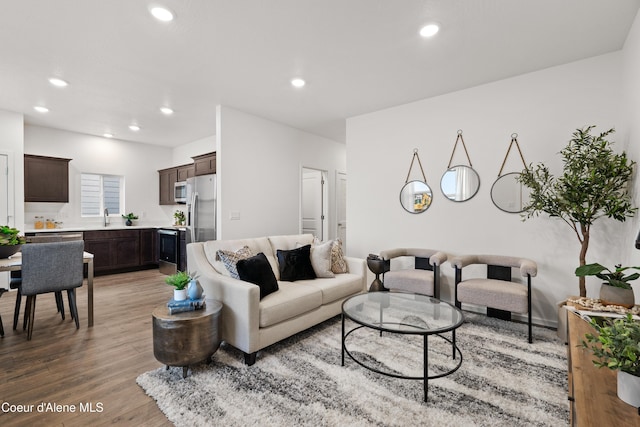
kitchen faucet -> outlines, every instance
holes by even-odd
[[[104,227],[108,226],[109,224],[109,219],[108,217],[109,213],[107,208],[105,208],[104,211]]]

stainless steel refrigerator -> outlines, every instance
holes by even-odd
[[[216,174],[212,174],[187,178],[187,210],[188,214],[187,223],[187,242],[200,242],[216,239],[216,206],[217,202],[216,191]]]

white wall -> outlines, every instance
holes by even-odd
[[[340,143],[305,132],[225,106],[219,106],[217,112],[217,128],[218,212],[218,239],[228,239],[283,234],[295,234],[300,231],[301,167],[308,167],[327,171],[329,179],[329,238],[335,237],[336,232],[335,215],[335,171],[346,171],[345,158],[346,146]],[[231,213],[239,214],[239,220],[230,220]]]
[[[9,186],[13,181],[13,193],[9,195],[9,214],[13,216],[9,225],[13,226],[21,230],[24,230],[24,207],[22,202],[24,199],[24,182],[23,178],[24,172],[23,152],[24,138],[24,133],[23,114],[0,110],[0,151],[9,154],[11,164],[10,168],[13,173],[9,178]],[[2,222],[0,225],[6,225]]]
[[[578,292],[578,280],[572,273],[578,264],[579,242],[569,227],[560,221],[541,217],[523,222],[519,214],[508,214],[497,209],[490,199],[490,189],[497,176],[513,132],[520,134],[518,138],[526,163],[544,162],[556,173],[561,173],[561,159],[557,153],[565,146],[576,128],[594,124],[601,130],[621,126],[622,70],[622,52],[610,54],[536,72],[461,91],[347,119],[347,154],[349,173],[347,211],[349,226],[347,233],[350,254],[361,257],[393,247],[421,247],[439,249],[454,254],[477,253],[514,255],[530,258],[538,262],[539,274],[534,280],[533,315],[536,321],[555,325],[556,315],[554,303]],[[472,162],[481,179],[480,192],[468,202],[458,203],[445,200],[438,183],[449,161],[458,129],[462,129]],[[414,148],[418,148],[427,179],[434,192],[433,204],[424,214],[409,214],[401,208],[398,197],[405,180]],[[588,260],[612,263],[619,260],[626,251],[617,243],[625,233],[625,225],[604,218],[594,225]],[[443,299],[453,301],[453,270],[447,262],[443,269]],[[513,150],[503,172],[520,171],[524,165]],[[464,154],[460,147],[456,152],[457,163],[464,163]],[[595,283],[587,290],[593,295]]]
[[[216,151],[216,139],[215,134],[177,147],[173,148],[172,163],[170,166],[176,166],[193,163],[192,157]]]
[[[640,161],[640,14],[638,14],[628,35],[623,50],[623,57],[624,119],[626,132],[625,137],[625,146],[630,158],[636,161]],[[640,228],[640,216],[636,215],[634,219],[628,222],[626,233],[626,239],[621,241],[625,248],[629,248],[628,257],[621,261],[626,265],[640,266],[640,250],[634,249],[636,236]],[[638,164],[636,170],[633,190],[635,206],[640,206],[640,184],[638,180]],[[635,284],[636,303],[640,300],[640,284]]]
[[[70,186],[69,203],[25,203],[26,228],[31,228],[34,215],[43,215],[63,222],[65,226],[90,225],[101,223],[101,218],[80,218],[80,173],[91,173],[121,175],[125,177],[125,200],[124,211],[133,212],[140,216],[139,225],[170,225],[173,221],[173,206],[160,206],[158,202],[159,198],[159,186],[157,170],[172,166],[172,149],[164,147],[105,138],[36,126],[25,126],[24,152],[28,154],[68,158],[72,159],[69,165],[69,174]],[[111,223],[117,223],[122,218],[114,218]]]

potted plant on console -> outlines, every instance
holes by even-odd
[[[582,345],[593,352],[598,359],[592,361],[596,367],[606,367],[617,372],[617,393],[619,398],[625,402],[635,407],[640,407],[640,323],[634,319],[630,313],[624,317],[615,319],[607,318],[592,318],[591,323],[599,335],[585,334],[586,341],[582,340]]]
[[[24,236],[19,235],[20,231],[16,229],[5,225],[0,227],[0,258],[7,258],[19,251],[21,247],[26,241]]]
[[[125,215],[123,213],[122,217],[127,220],[126,221],[125,223],[128,227],[129,226],[133,225],[133,221],[138,219],[138,216],[136,215],[132,212],[131,212]]]
[[[178,301],[182,301],[187,299],[187,287],[191,281],[195,279],[195,276],[187,272],[183,271],[178,271],[174,274],[170,275],[165,278],[165,282],[169,285],[174,286],[174,300]]]
[[[640,276],[637,272],[632,274],[626,275],[625,271],[629,269],[640,270],[640,267],[622,267],[621,264],[615,265],[614,272],[598,263],[594,263],[578,267],[575,272],[576,276],[583,277],[588,275],[597,277],[603,281],[600,290],[600,300],[603,305],[617,305],[629,308],[633,307],[635,303],[635,297],[634,292],[629,282],[638,279]]]

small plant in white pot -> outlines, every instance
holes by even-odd
[[[165,282],[169,285],[174,286],[174,300],[178,301],[187,300],[187,287],[194,278],[189,272],[178,271],[174,274],[170,275],[165,278]]]
[[[592,351],[598,360],[593,360],[594,365],[598,367],[606,367],[613,370],[617,370],[617,393],[619,398],[625,402],[635,407],[640,407],[640,322],[635,320],[629,313],[626,317],[612,319],[608,318],[595,318],[591,320],[591,324],[598,332],[598,336],[589,333],[585,335],[586,341],[582,340],[582,346]]]
[[[629,282],[640,278],[640,274],[636,272],[631,274],[624,273],[628,269],[640,270],[640,267],[624,267],[620,264],[616,265],[613,271],[597,263],[593,263],[578,267],[575,272],[576,276],[582,277],[585,276],[595,276],[603,281],[600,291],[599,298],[604,305],[619,305],[628,308],[635,306],[635,296],[632,288]]]

